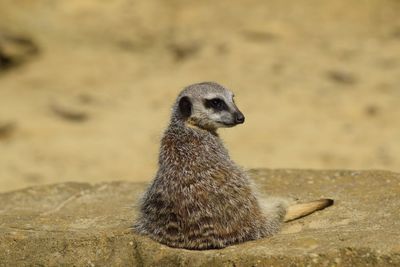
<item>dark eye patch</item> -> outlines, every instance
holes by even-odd
[[[204,104],[206,108],[211,108],[217,111],[229,110],[228,109],[228,107],[226,103],[222,99],[218,98],[215,98],[211,99],[206,99]]]

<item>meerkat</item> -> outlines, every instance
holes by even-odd
[[[235,104],[233,93],[228,89],[214,82],[205,82],[188,86],[179,94],[173,107],[170,123],[162,138],[159,156],[159,169],[154,179],[141,200],[139,214],[133,226],[135,231],[170,247],[190,249],[216,249],[243,242],[271,236],[279,231],[283,222],[292,220],[302,217],[333,204],[333,200],[325,199],[289,206],[285,200],[273,199],[260,201],[253,190],[247,173],[232,161],[217,132],[217,128],[230,127],[244,123],[245,117]]]

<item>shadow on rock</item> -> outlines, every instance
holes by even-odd
[[[39,48],[37,45],[30,37],[5,33],[0,32],[0,72],[16,67],[32,59],[32,57],[39,53]]]

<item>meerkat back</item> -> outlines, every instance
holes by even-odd
[[[293,206],[288,209],[284,201],[275,201],[265,204],[261,207],[251,188],[247,174],[231,160],[217,133],[217,129],[223,127],[231,127],[244,122],[244,117],[233,101],[233,92],[216,83],[207,82],[188,86],[178,96],[173,108],[170,124],[162,137],[159,158],[159,167],[156,175],[140,203],[140,213],[133,227],[136,232],[147,235],[158,242],[174,247],[190,249],[201,249],[222,248],[229,245],[270,236],[278,232],[283,221],[295,219],[332,204],[327,200],[321,200],[310,203]]]

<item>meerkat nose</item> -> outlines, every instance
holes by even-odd
[[[236,123],[240,124],[243,123],[244,123],[245,119],[244,115],[243,115],[240,111],[236,113],[235,116]]]

